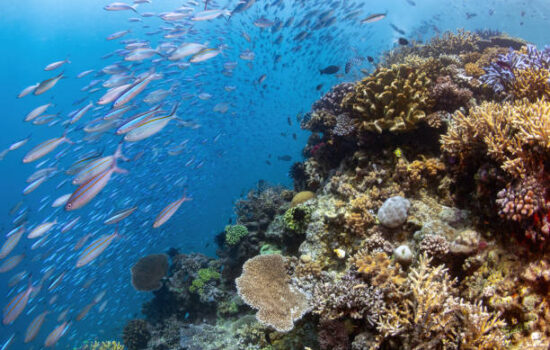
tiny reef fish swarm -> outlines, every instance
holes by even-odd
[[[144,320],[131,320],[124,330],[124,343],[129,350],[148,349],[337,349],[548,349],[550,345],[550,245],[550,194],[548,190],[550,156],[550,49],[540,50],[524,41],[498,34],[461,31],[445,33],[424,44],[412,43],[386,53],[375,71],[360,81],[334,86],[302,120],[302,127],[312,132],[303,152],[305,160],[290,167],[295,187],[291,190],[261,183],[236,203],[237,226],[229,226],[217,236],[218,259],[198,254],[173,254],[169,272],[152,299],[143,305]]]

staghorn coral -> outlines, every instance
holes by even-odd
[[[151,337],[148,324],[145,320],[136,319],[128,322],[125,326],[123,330],[123,341],[125,346],[130,350],[138,350],[146,348],[147,344]]]
[[[506,324],[497,315],[489,312],[479,303],[473,304],[464,301],[457,297],[453,282],[444,266],[431,267],[429,258],[421,256],[418,266],[412,269],[409,273],[401,296],[402,302],[387,305],[379,320],[378,330],[382,334],[378,337],[380,344],[391,338],[398,338],[401,344],[400,348],[405,349],[503,349],[509,344],[501,328]]]
[[[442,150],[458,161],[460,168],[465,168],[473,157],[482,157],[485,153],[503,169],[513,177],[519,178],[536,169],[540,163],[547,159],[550,145],[550,103],[544,100],[538,100],[533,103],[526,101],[517,101],[513,103],[498,104],[493,102],[485,102],[479,106],[470,109],[468,116],[459,111],[456,112],[446,134],[441,137]]]
[[[142,258],[131,268],[132,284],[135,289],[139,291],[151,291],[158,290],[162,285],[161,281],[167,273],[169,265],[168,262],[168,257],[164,254],[154,254]]]
[[[529,67],[525,69],[514,70],[514,75],[515,79],[511,82],[509,89],[512,96],[516,99],[521,99],[526,98],[531,101],[534,101],[539,98],[545,97],[550,99],[550,71],[544,68],[540,69]]]
[[[417,124],[423,120],[434,104],[429,95],[429,90],[432,80],[426,72],[426,67],[434,62],[431,61],[418,66],[411,66],[406,64],[394,65],[389,68],[380,68],[372,75],[355,84],[355,91],[346,95],[342,102],[342,106],[355,121],[360,131],[375,132],[381,133],[386,130],[393,132],[404,132],[417,128]]]
[[[486,73],[477,63],[473,62],[469,62],[464,65],[465,73],[470,76],[472,76],[476,78],[480,77]]]
[[[294,322],[302,317],[309,309],[308,299],[305,294],[297,290],[290,284],[282,256],[278,254],[256,256],[244,263],[242,275],[236,279],[236,285],[239,296],[249,305],[258,310],[256,317],[260,323],[271,326],[280,332],[289,332],[294,326]]]

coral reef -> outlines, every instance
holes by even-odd
[[[270,255],[261,255],[251,259],[246,262],[243,267],[243,274],[236,281],[237,290],[242,299],[248,304],[254,308],[259,310],[255,317],[263,324],[274,327],[277,331],[284,332],[290,331],[294,326],[294,321],[298,320],[309,310],[309,306],[307,296],[290,285],[282,255],[274,254]]]
[[[149,340],[150,340],[151,336],[147,322],[144,320],[136,319],[128,322],[124,328],[123,333],[123,341],[128,350],[136,350],[145,349]]]
[[[150,255],[139,259],[137,263],[131,268],[132,284],[136,290],[143,291],[151,291],[158,290],[162,285],[161,280],[166,274],[168,270],[168,257],[164,254],[158,254],[154,255]]]
[[[236,221],[217,236],[217,259],[197,254],[174,254],[168,275],[143,308],[147,321],[130,321],[124,337],[149,350],[171,349],[286,350],[320,349],[363,350],[432,349],[548,349],[550,345],[550,256],[547,242],[550,235],[550,195],[549,191],[550,141],[549,49],[539,50],[523,41],[495,31],[462,32],[447,32],[427,42],[397,47],[384,55],[375,70],[360,81],[336,85],[303,116],[301,127],[312,132],[303,150],[304,161],[292,164],[293,191],[262,182],[236,203]],[[147,342],[134,334],[151,334]]]
[[[95,341],[91,342],[86,342],[81,346],[73,350],[124,350],[124,346],[121,344],[115,341],[104,341],[102,342]]]

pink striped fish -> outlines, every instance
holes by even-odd
[[[17,318],[21,314],[25,308],[34,289],[31,281],[29,278],[28,288],[22,291],[12,298],[10,302],[4,307],[3,314],[3,324],[6,325],[13,323]]]
[[[113,234],[109,235],[103,235],[90,244],[81,254],[78,259],[76,265],[77,268],[88,264],[98,257],[113,241],[115,238],[119,237],[118,233],[116,230]]]
[[[3,259],[11,253],[11,252],[16,246],[20,240],[25,231],[24,227],[22,225],[16,232],[7,238],[2,247],[0,250],[0,259]]]
[[[178,200],[170,204],[161,211],[155,220],[153,224],[153,228],[158,228],[170,219],[184,202],[192,200],[192,198],[186,197],[185,193],[180,200]]]
[[[47,222],[43,223],[36,227],[28,234],[27,238],[32,239],[37,238],[42,236],[46,233],[53,227],[57,224],[57,218],[52,222]]]
[[[106,186],[114,172],[123,173],[127,173],[126,170],[118,168],[116,164],[116,158],[111,166],[111,167],[89,179],[76,189],[71,196],[65,206],[65,211],[70,211],[78,209],[84,206],[88,203]]]
[[[99,174],[112,167],[115,161],[120,158],[124,160],[128,160],[122,153],[122,144],[119,144],[114,154],[112,155],[100,158],[93,161],[88,164],[78,172],[72,182],[72,184],[76,185],[80,185],[84,183],[93,177]]]
[[[47,347],[51,347],[55,345],[59,340],[67,331],[71,324],[70,322],[66,321],[56,327],[48,336],[45,341],[44,346]]]
[[[84,246],[84,245],[91,236],[91,234],[86,234],[85,236],[81,237],[77,243],[75,245],[73,249],[74,250],[78,250]]]
[[[43,157],[48,154],[54,150],[60,145],[65,142],[73,144],[73,142],[65,136],[67,135],[65,133],[63,136],[56,138],[51,139],[41,143],[28,152],[23,159],[23,163],[29,163],[39,159]]]
[[[49,311],[45,311],[35,317],[33,321],[28,326],[25,334],[24,343],[28,343],[34,340],[36,337],[45,320],[46,315],[50,312]]]
[[[142,140],[147,138],[159,132],[173,119],[177,117],[175,114],[177,110],[179,104],[176,104],[169,115],[161,116],[152,118],[145,121],[125,135],[124,140],[128,142],[134,142]]]
[[[25,256],[24,254],[20,254],[20,255],[13,256],[10,258],[4,261],[0,266],[0,273],[4,273],[9,271],[16,267],[23,260]]]
[[[151,73],[141,80],[137,82],[129,88],[116,99],[113,105],[113,107],[117,108],[125,104],[131,100],[144,90],[151,81],[160,77],[156,73]]]

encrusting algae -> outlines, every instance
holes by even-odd
[[[373,73],[359,82],[338,84],[317,102],[302,121],[302,127],[312,132],[304,151],[305,161],[292,165],[293,191],[261,183],[236,205],[237,223],[217,235],[218,259],[196,254],[177,254],[172,259],[170,271],[151,301],[144,304],[145,320],[132,320],[123,331],[127,349],[259,349],[263,350],[288,349],[352,350],[373,349],[548,349],[550,345],[550,303],[550,256],[547,243],[550,232],[550,195],[548,188],[550,156],[549,49],[540,51],[521,40],[496,33],[462,31],[444,34],[424,44],[414,43],[388,52]]]

